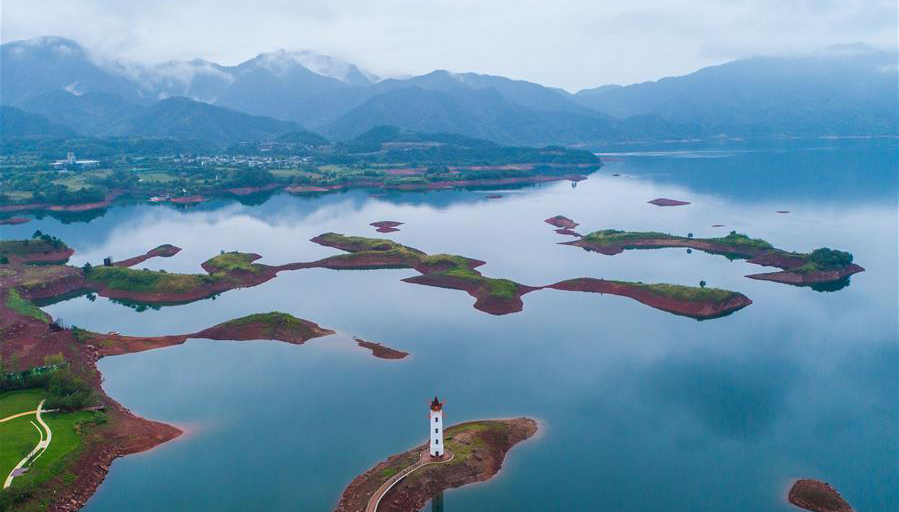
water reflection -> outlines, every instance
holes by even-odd
[[[523,313],[498,317],[479,313],[455,293],[401,282],[415,271],[337,272],[320,269],[287,273],[262,285],[224,293],[215,300],[137,312],[100,297],[92,302],[83,296],[47,307],[49,312],[83,328],[147,335],[194,331],[250,313],[278,310],[413,353],[399,365],[376,361],[349,341],[328,337],[299,346],[270,342],[232,343],[192,340],[182,346],[100,360],[107,392],[137,413],[158,420],[200,426],[195,436],[139,456],[119,459],[86,510],[331,510],[345,485],[376,462],[421,442],[421,400],[437,392],[452,404],[447,421],[522,415],[540,418],[547,427],[541,438],[514,448],[495,480],[449,491],[454,510],[593,510],[597,502],[622,512],[793,511],[782,499],[792,477],[812,477],[832,482],[859,511],[898,509],[897,384],[895,151],[869,150],[788,152],[782,148],[710,158],[622,157],[573,189],[564,183],[522,189],[488,202],[480,192],[453,191],[371,197],[363,190],[303,199],[279,194],[252,208],[226,199],[183,211],[140,204],[114,208],[89,223],[63,224],[49,216],[22,226],[3,226],[3,238],[29,236],[36,228],[71,242],[78,252],[72,263],[138,254],[165,242],[184,248],[176,258],[148,260],[141,266],[196,273],[201,263],[220,249],[262,253],[264,263],[312,261],[335,253],[307,241],[322,232],[369,233],[372,220],[393,219],[407,223],[389,238],[430,253],[462,254],[488,262],[482,272],[526,283],[550,283],[577,276],[707,285],[740,291],[756,302],[739,314],[701,323],[644,307],[623,298],[547,290],[530,295]],[[867,270],[839,293],[817,293],[743,278],[758,269],[744,261],[679,250],[632,251],[609,259],[555,244],[561,240],[542,220],[560,213],[587,225],[719,236],[719,223],[801,252],[825,245],[850,249]],[[644,202],[655,197],[678,197],[692,205],[662,210]]]

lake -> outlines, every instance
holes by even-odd
[[[180,346],[100,360],[107,393],[140,416],[180,426],[186,435],[151,451],[117,460],[85,510],[329,511],[346,485],[374,463],[426,440],[427,402],[436,394],[444,400],[447,424],[481,418],[529,416],[542,422],[538,436],[514,448],[494,480],[445,492],[444,507],[450,512],[571,510],[744,512],[796,510],[784,500],[793,479],[806,476],[831,482],[859,512],[899,510],[899,447],[897,443],[897,166],[895,140],[820,140],[773,143],[689,144],[634,148],[599,148],[606,166],[575,186],[567,181],[510,190],[466,190],[372,195],[364,189],[309,198],[279,194],[243,200],[218,200],[185,210],[139,203],[116,206],[92,218],[47,216],[20,226],[3,226],[3,239],[29,236],[36,228],[59,237],[76,249],[72,264],[130,257],[166,242],[184,248],[176,257],[150,259],[139,267],[201,273],[200,263],[224,249],[260,253],[267,264],[312,260],[340,252],[308,241],[324,231],[388,238],[430,253],[451,253],[484,260],[483,275],[539,286],[578,276],[695,285],[701,281],[748,295],[755,303],[729,316],[702,322],[660,311],[623,297],[544,289],[524,296],[524,311],[498,317],[475,310],[467,293],[401,282],[414,270],[338,271],[319,269],[285,272],[264,284],[181,306],[133,309],[103,298],[78,297],[45,308],[52,315],[85,329],[146,335],[192,332],[242,315],[278,310],[339,331],[299,346],[270,341],[232,342],[192,340]],[[823,246],[849,250],[866,270],[839,291],[827,292],[744,278],[766,270],[739,260],[681,249],[643,250],[608,257],[557,243],[569,240],[542,220],[558,213],[576,220],[581,234],[600,229],[651,230],[708,238],[736,230],[788,250],[807,251]],[[412,353],[402,361],[379,360],[353,343],[353,335]],[[400,231],[382,236],[368,223],[381,220],[404,221]],[[646,203],[657,196],[689,201],[688,207],[657,207]]]

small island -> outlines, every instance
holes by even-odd
[[[752,264],[782,268],[780,272],[756,274],[746,276],[753,279],[765,280],[800,286],[816,286],[837,283],[848,284],[848,277],[865,269],[854,263],[852,253],[820,247],[809,253],[796,253],[779,249],[764,240],[752,238],[732,230],[727,236],[711,238],[693,238],[692,234],[684,237],[658,232],[633,232],[609,229],[592,232],[576,240],[562,244],[576,246],[605,255],[616,255],[626,250],[683,247],[720,255],[733,259],[743,259]]]
[[[802,479],[795,481],[788,494],[788,498],[789,502],[798,507],[814,512],[856,512],[847,501],[843,499],[839,492],[827,483],[818,480],[810,479]]]
[[[647,305],[667,312],[700,320],[719,318],[733,313],[751,304],[752,300],[740,293],[716,288],[694,287],[670,284],[648,284],[588,278],[576,278],[551,285],[547,287],[560,290],[605,293],[628,297]]]
[[[665,198],[656,198],[656,199],[648,201],[649,204],[651,204],[662,207],[679,206],[688,205],[692,203],[684,201]]]
[[[379,221],[369,224],[377,229],[375,230],[382,233],[387,233],[399,231],[398,227],[404,224],[403,222],[393,221]]]
[[[557,215],[546,219],[543,221],[557,228],[564,229],[572,229],[576,228],[580,224],[568,218],[561,215]]]
[[[538,430],[537,422],[529,418],[482,420],[462,423],[446,428],[444,432],[446,453],[443,459],[428,459],[428,445],[424,444],[388,458],[354,479],[344,491],[335,512],[372,512],[378,511],[403,512],[413,512],[421,509],[427,501],[444,490],[490,479],[499,471],[509,450],[517,444],[533,436]],[[391,478],[416,464],[422,464],[419,468],[398,480],[383,496],[378,496],[380,503],[372,504],[372,498]]]

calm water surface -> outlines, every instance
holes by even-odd
[[[700,281],[747,294],[755,303],[729,317],[701,322],[659,311],[622,297],[547,290],[526,295],[524,312],[495,317],[476,310],[466,293],[403,283],[413,270],[337,271],[318,269],[283,273],[269,283],[186,305],[138,311],[102,298],[79,297],[46,308],[53,315],[87,329],[147,335],[190,332],[245,314],[278,310],[317,322],[340,333],[296,346],[270,341],[237,343],[191,340],[186,345],[100,360],[108,393],[141,416],[181,426],[187,435],[149,452],[117,460],[85,511],[222,510],[331,511],[345,485],[375,462],[425,440],[426,402],[436,393],[446,400],[447,421],[526,415],[542,421],[542,435],[512,450],[500,475],[490,482],[446,492],[445,510],[571,510],[743,512],[795,510],[783,500],[793,477],[813,477],[831,482],[861,512],[899,510],[897,459],[897,228],[895,143],[816,141],[803,145],[653,148],[605,155],[607,165],[574,188],[567,182],[507,191],[500,200],[486,200],[487,190],[371,195],[362,190],[307,199],[278,194],[253,206],[223,200],[184,210],[142,204],[118,206],[89,222],[47,217],[22,226],[3,227],[3,238],[21,237],[39,229],[65,239],[78,251],[72,263],[130,256],[167,242],[185,249],[174,258],[149,260],[141,266],[197,273],[201,262],[225,249],[261,253],[263,263],[313,260],[336,252],[307,241],[324,231],[387,237],[430,253],[448,252],[486,260],[482,273],[537,286],[579,276],[695,285]],[[631,251],[611,258],[556,244],[565,239],[541,221],[558,213],[577,220],[580,232],[609,228],[717,236],[734,229],[790,250],[807,251],[822,245],[850,250],[867,272],[854,276],[849,287],[831,294],[744,278],[761,267],[702,253],[681,250]],[[404,361],[381,361],[355,346],[350,334],[411,352]],[[400,232],[382,236],[367,224],[379,220],[406,221]],[[658,208],[645,202],[660,196],[691,201],[690,207]]]

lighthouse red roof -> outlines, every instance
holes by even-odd
[[[439,400],[436,394],[433,400],[430,405],[431,410],[436,411],[438,411],[442,409],[442,405],[443,405]]]

